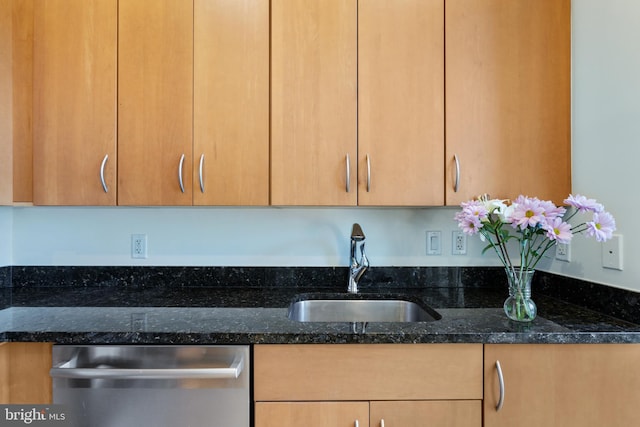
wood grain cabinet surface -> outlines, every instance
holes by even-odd
[[[268,205],[269,143],[268,139],[269,95],[268,79],[269,43],[269,12],[267,0],[226,1],[216,0],[131,2],[123,0],[124,6],[120,6],[119,85],[119,205]]]
[[[447,0],[445,18],[446,60],[446,205],[454,205],[482,194],[497,198],[515,198],[519,193],[561,203],[571,190],[571,108],[570,101],[571,79],[571,0]]]
[[[407,0],[403,1],[361,0],[358,4],[358,205],[419,206],[444,204],[443,180],[444,174],[444,45],[444,0]]]
[[[33,5],[33,203],[39,205],[116,205],[116,118],[117,14],[118,4],[116,0],[37,0]]]
[[[257,427],[279,425],[286,426],[302,424],[316,427],[335,426],[354,426],[357,419],[359,426],[400,425],[414,427],[433,425],[452,427],[480,427],[482,422],[482,344],[415,344],[331,345],[255,345],[254,350],[254,395]]]
[[[33,0],[3,0],[0,4],[0,75],[0,204],[7,205],[33,201],[33,51]]]
[[[637,410],[640,405],[640,344],[590,344],[586,345],[552,344],[506,344],[502,345],[485,345],[485,374],[484,427],[495,427],[521,425],[524,419],[525,425],[556,427],[624,427],[638,424]],[[500,362],[504,380],[504,402],[501,410],[495,410],[500,394],[495,361]]]
[[[269,205],[269,0],[194,0],[194,96],[193,205]]]
[[[12,52],[12,68],[0,68],[0,91],[13,90],[13,97],[2,104],[11,114],[4,115],[0,131],[14,142],[2,148],[12,160],[0,180],[14,183],[1,198],[4,202],[30,198],[28,175],[33,175],[33,202],[45,205],[218,205],[403,206],[454,205],[483,193],[504,199],[526,194],[561,202],[571,189],[570,98],[570,0],[446,0],[413,0],[391,2],[380,0],[135,0],[12,0],[2,6],[0,45]],[[30,104],[33,110],[33,172],[22,164],[30,155]],[[27,72],[33,63],[33,92]],[[33,59],[26,47],[33,37]]]
[[[276,205],[357,205],[356,173],[357,137],[357,0],[271,0],[271,204]]]
[[[15,342],[11,343],[0,343],[0,404],[46,404],[52,402],[52,382],[49,373],[52,362],[52,343],[24,343]]]
[[[271,200],[273,205],[442,205],[444,201],[443,185],[444,163],[444,35],[443,26],[444,4],[442,0],[390,2],[379,0],[355,1],[277,0],[272,3],[272,165]]]
[[[193,2],[176,0],[121,0],[118,9],[118,205],[192,205],[192,174],[193,70]]]

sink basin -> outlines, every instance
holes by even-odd
[[[288,319],[304,322],[425,322],[438,320],[442,317],[434,310],[427,306],[411,301],[400,299],[362,298],[352,299],[344,296],[343,298],[332,298],[302,299],[292,302],[289,307],[288,314]]]

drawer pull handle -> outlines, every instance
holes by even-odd
[[[106,164],[108,160],[108,154],[106,154],[101,164],[100,173],[100,177],[102,186],[105,193],[108,193],[108,189],[107,184],[106,184],[104,175],[105,169]]]
[[[182,193],[184,193],[185,192],[183,180],[183,167],[185,158],[185,154],[182,154],[179,165],[178,175],[179,181],[179,185]]]
[[[385,427],[384,419],[381,419],[380,427]]]
[[[456,168],[455,173],[454,192],[458,192],[459,188],[460,176],[460,163],[457,154],[454,154],[454,159]]]
[[[357,420],[355,420],[355,425],[354,423],[355,427],[359,427],[359,421]]]
[[[369,192],[370,192],[371,184],[371,168],[370,157],[367,153],[366,159],[367,157],[367,178],[366,191]]]
[[[50,375],[54,378],[93,379],[164,379],[235,379],[239,377],[245,366],[244,356],[238,355],[234,359],[227,367],[207,368],[154,368],[144,369],[122,368],[76,368],[72,367],[76,361],[72,360],[56,365],[50,369]]]
[[[203,176],[204,156],[205,158],[204,154],[202,154],[200,159],[199,168],[199,180],[201,192],[203,193],[205,192]]]
[[[350,191],[350,157],[348,152],[346,155],[346,192],[349,193]]]
[[[502,409],[504,401],[505,394],[505,390],[503,373],[501,367],[500,361],[496,361],[496,369],[498,377],[499,385],[499,392],[500,390],[499,400],[496,406],[496,411],[500,411]]]

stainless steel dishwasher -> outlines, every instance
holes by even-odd
[[[250,394],[249,387],[250,373],[249,346],[76,346],[56,345],[53,349],[53,366],[51,370],[53,381],[53,404],[64,404],[72,426],[85,427],[129,427],[161,426],[216,427],[248,427],[250,422]]]

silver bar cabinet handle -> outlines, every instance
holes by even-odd
[[[346,192],[349,193],[350,191],[350,157],[348,152],[346,155]]]
[[[183,167],[185,158],[185,154],[182,154],[179,165],[178,175],[180,188],[182,193],[184,193],[185,192],[183,180]]]
[[[500,390],[499,400],[496,406],[496,411],[500,411],[502,409],[504,401],[505,394],[505,390],[503,373],[502,371],[500,362],[497,359],[496,364],[496,369],[498,377],[499,383],[499,392]]]
[[[384,419],[381,419],[380,427],[381,425],[381,427],[385,427]]]
[[[60,378],[91,379],[187,379],[191,378],[224,379],[231,379],[239,377],[244,367],[244,358],[239,354],[232,362],[229,367],[217,368],[199,368],[137,369],[115,368],[70,368],[71,360],[50,369],[50,376]]]
[[[199,180],[201,192],[203,193],[205,192],[204,185],[203,174],[204,156],[205,158],[204,154],[202,154],[200,159],[199,168]]]
[[[455,165],[456,165],[455,175],[454,192],[458,192],[459,188],[460,176],[460,165],[459,160],[457,154],[454,154]]]
[[[370,158],[368,154],[367,155],[366,157],[367,161],[367,178],[366,191],[369,192],[370,192],[371,182],[371,169]]]
[[[355,427],[359,427],[359,421],[357,420],[355,420],[355,425],[354,423]]]
[[[105,193],[108,193],[108,188],[105,181],[104,173],[106,164],[108,160],[108,154],[106,154],[101,164],[100,173],[100,177],[102,186]]]

